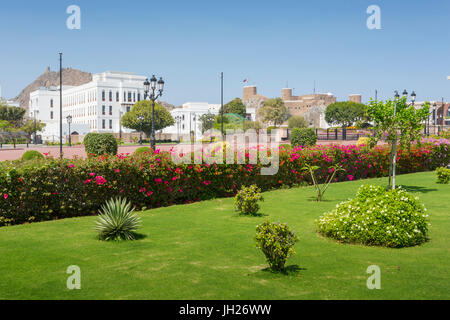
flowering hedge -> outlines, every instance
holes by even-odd
[[[227,197],[235,195],[242,185],[256,184],[264,191],[275,188],[310,183],[307,173],[301,170],[306,162],[321,167],[316,173],[320,180],[326,179],[330,165],[339,164],[347,171],[336,174],[335,182],[385,176],[388,174],[388,148],[381,146],[372,149],[362,146],[351,146],[334,145],[303,148],[280,147],[280,167],[278,173],[272,176],[260,176],[261,164],[238,164],[232,165],[218,164],[174,164],[169,153],[147,153],[137,156],[123,155],[71,160],[48,158],[44,160],[24,162],[18,161],[0,163],[0,226],[97,214],[100,207],[106,200],[118,196],[126,197],[139,209],[150,208],[197,201],[219,197]],[[450,149],[448,140],[443,139],[412,146],[410,151],[401,149],[398,156],[398,173],[406,173],[430,170],[447,165],[450,161]]]

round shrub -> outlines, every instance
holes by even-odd
[[[153,151],[152,150],[150,147],[140,147],[138,148],[134,151],[134,155],[140,155],[145,153],[149,153]]]
[[[257,226],[257,233],[255,239],[257,243],[257,247],[262,250],[271,269],[279,271],[283,269],[288,258],[295,253],[294,246],[298,239],[295,232],[291,231],[288,225],[284,223],[272,223],[267,221]]]
[[[317,140],[317,136],[313,128],[294,128],[291,133],[290,136],[291,145],[294,146],[313,146],[316,144]]]
[[[426,208],[420,203],[418,199],[401,188],[387,191],[381,186],[366,185],[361,187],[358,192],[356,198],[338,204],[335,209],[321,217],[318,221],[319,232],[324,235],[346,243],[358,243],[368,245],[382,246],[399,248],[419,245],[427,240],[428,226]]]
[[[22,156],[22,160],[25,161],[33,160],[38,159],[44,159],[44,156],[40,153],[38,151],[32,150],[27,150]]]
[[[92,155],[96,156],[108,154],[112,155],[116,155],[118,150],[118,144],[116,139],[114,135],[110,133],[88,133],[84,139],[85,150],[88,155]]]
[[[437,177],[437,183],[442,184],[448,184],[450,180],[450,170],[449,168],[441,167],[436,169]]]
[[[357,146],[365,145],[366,146],[370,146],[370,138],[366,137],[360,137],[357,142]]]
[[[236,194],[234,203],[235,207],[235,210],[242,214],[251,215],[255,215],[259,212],[260,207],[258,203],[259,201],[263,201],[263,198],[261,194],[261,189],[256,185],[252,185],[249,187],[244,187]]]

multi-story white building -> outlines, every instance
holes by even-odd
[[[63,136],[69,135],[67,120],[68,115],[72,116],[71,133],[83,135],[89,132],[107,132],[116,133],[120,131],[120,119],[122,115],[129,111],[134,104],[144,98],[144,82],[146,77],[131,73],[113,72],[109,71],[99,74],[94,74],[92,81],[80,86],[63,86],[62,97]],[[30,117],[46,123],[46,126],[41,134],[44,141],[50,141],[59,136],[59,108],[60,94],[59,87],[40,88],[30,94]],[[122,128],[123,132],[130,132],[127,128]]]
[[[189,132],[193,132],[196,141],[202,137],[202,125],[200,119],[201,116],[206,114],[219,115],[221,104],[210,104],[206,102],[188,102],[181,105],[183,107],[172,109],[171,114],[175,121],[175,125],[163,129],[162,133],[166,134],[170,134],[174,137],[189,136]],[[247,108],[247,119],[254,121],[256,116],[254,108]]]

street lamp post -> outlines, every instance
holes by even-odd
[[[141,115],[139,115],[138,118],[138,120],[140,124],[140,137],[139,144],[142,145],[142,127],[144,119],[145,118]]]
[[[71,129],[72,117],[73,116],[69,115],[66,117],[69,129],[69,147],[71,147]]]
[[[175,120],[177,124],[177,139],[179,142],[180,138],[180,129],[181,115],[180,117],[179,115],[175,117]]]
[[[163,80],[160,76],[159,82],[154,74],[150,80],[146,79],[144,83],[144,101],[148,97],[152,102],[152,119],[151,142],[151,147],[154,151],[155,147],[155,101],[162,95],[164,87],[165,82]]]

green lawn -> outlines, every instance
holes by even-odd
[[[314,195],[312,187],[281,190],[265,193],[262,208],[265,217],[249,217],[239,216],[233,212],[233,199],[220,199],[153,210],[141,213],[143,225],[139,232],[146,236],[133,242],[100,242],[93,230],[94,217],[88,217],[0,228],[0,299],[450,299],[450,239],[450,186],[435,184],[435,173],[419,173],[398,177],[399,183],[417,195],[425,203],[431,218],[430,241],[420,247],[393,249],[340,244],[332,240],[322,238],[315,231],[314,220],[341,201],[353,196],[361,184],[386,184],[385,178],[335,184],[331,185],[322,204],[312,201]],[[255,226],[267,218],[273,221],[287,222],[298,233],[300,240],[296,246],[297,254],[289,259],[287,265],[291,271],[287,274],[275,274],[264,270],[267,266],[263,255],[254,245]],[[66,287],[66,268],[72,264],[81,267],[81,290],[70,291]],[[366,268],[371,265],[378,265],[381,269],[381,290],[368,290]]]

